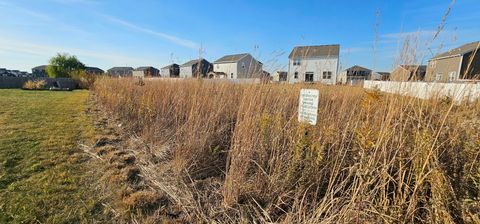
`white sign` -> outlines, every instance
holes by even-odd
[[[319,100],[319,90],[313,89],[302,89],[300,92],[299,106],[298,119],[299,122],[306,122],[312,125],[316,125],[317,121],[318,106]]]

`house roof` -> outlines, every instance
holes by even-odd
[[[307,46],[298,46],[293,49],[289,56],[290,59],[295,58],[309,58],[313,57],[330,56],[339,56],[340,46],[341,45],[336,44],[334,45],[329,45]]]
[[[234,63],[239,61],[243,58],[249,55],[251,55],[247,53],[242,53],[244,54],[240,54],[228,55],[224,56],[214,62],[215,63]]]
[[[172,67],[176,67],[180,65],[174,63],[172,64],[171,64],[160,69],[167,69]]]
[[[413,71],[417,70],[418,71],[422,71],[420,72],[426,71],[427,67],[426,65],[401,65],[399,66],[406,70]]]
[[[355,65],[345,70],[353,70],[357,71],[361,70],[372,71],[372,70],[366,68],[358,65]]]
[[[114,67],[108,70],[109,71],[118,71],[122,70],[120,71],[127,70],[135,70],[131,67]]]
[[[159,70],[154,67],[150,66],[141,66],[143,67],[139,67],[134,70],[137,71],[144,71],[150,69]]]
[[[105,72],[101,69],[96,67],[87,67],[84,69],[88,72],[94,72],[103,73]]]
[[[196,59],[194,60],[188,61],[188,62],[181,65],[180,67],[185,67],[192,66],[200,61],[202,61],[204,63],[210,63],[207,60],[203,59]]]
[[[49,66],[47,65],[39,65],[41,66],[37,66],[33,68],[31,69],[33,70],[44,70]]]
[[[476,49],[480,49],[480,41],[476,41],[478,42],[474,42],[463,45],[457,48],[452,49],[448,51],[437,55],[431,59],[431,60],[443,58],[448,57],[452,57],[461,56],[468,53],[475,51]]]

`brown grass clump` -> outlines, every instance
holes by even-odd
[[[135,85],[133,80],[104,79],[96,82],[95,89],[97,100],[104,109],[120,119],[133,138],[130,140],[143,181],[158,192],[167,195],[172,204],[182,209],[184,219],[199,222],[235,223],[240,222],[324,223],[432,222],[474,222],[479,219],[480,175],[480,103],[468,104],[454,104],[449,100],[424,100],[365,91],[360,88],[316,85],[239,85],[198,80],[186,81],[146,81],[144,86]],[[297,123],[298,95],[301,88],[313,88],[321,90],[317,126]],[[151,213],[146,219],[154,221],[156,213]]]
[[[30,90],[42,90],[46,89],[46,85],[47,85],[46,81],[42,80],[37,80],[31,81],[33,80],[29,80],[23,85],[23,89]]]

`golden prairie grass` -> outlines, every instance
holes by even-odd
[[[23,85],[23,89],[32,90],[41,90],[45,89],[47,84],[46,81],[42,80],[37,80],[35,81],[29,80]]]
[[[480,128],[479,103],[457,105],[446,99],[423,100],[365,91],[361,88],[351,87],[312,85],[239,85],[198,80],[146,82],[143,87],[128,79],[103,79],[96,82],[94,90],[99,105],[122,121],[133,136],[143,142],[144,147],[134,147],[143,177],[159,195],[167,195],[170,201],[184,212],[184,219],[193,222],[219,222],[224,223],[253,222],[306,223],[423,222],[438,222],[442,223],[479,221],[480,171]],[[298,98],[300,88],[315,88],[321,90],[317,125],[311,126],[297,122]],[[157,213],[151,213],[147,220],[154,220]]]

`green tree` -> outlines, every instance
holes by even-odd
[[[85,65],[76,58],[76,56],[72,56],[68,54],[64,53],[65,54],[58,53],[56,56],[50,59],[49,64],[47,68],[47,72],[49,77],[53,78],[72,77],[72,75],[76,72],[85,70]]]

